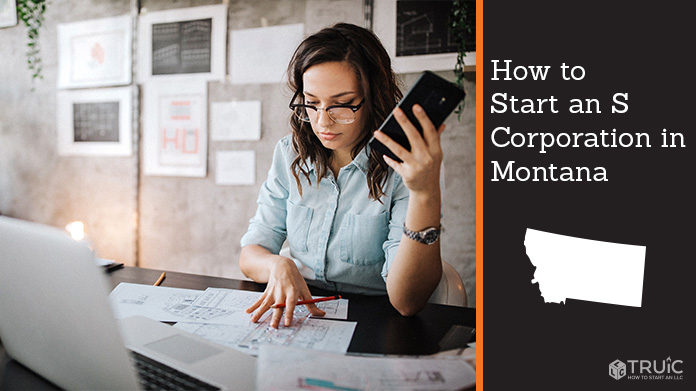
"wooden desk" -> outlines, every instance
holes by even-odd
[[[456,307],[433,304],[428,304],[424,310],[412,317],[403,317],[392,307],[386,296],[371,297],[367,296],[341,294],[349,300],[348,320],[358,322],[348,351],[358,353],[413,355],[423,355],[435,353],[441,350],[440,343],[452,326],[457,325],[475,327],[476,314],[473,308]],[[263,291],[265,285],[247,281],[166,271],[166,277],[160,286],[203,290],[209,287]],[[26,389],[55,390],[55,387],[7,356],[0,344],[0,390],[22,390]],[[153,284],[161,274],[162,270],[126,267],[112,272],[108,275],[113,288],[122,282]],[[311,288],[313,295],[331,295],[335,293]]]

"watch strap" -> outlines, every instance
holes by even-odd
[[[403,228],[403,232],[408,238],[427,245],[430,245],[436,242],[439,238],[441,231],[441,224],[437,227],[428,227],[423,230],[419,231],[413,231],[407,228],[404,222]]]

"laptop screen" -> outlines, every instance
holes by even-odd
[[[0,329],[0,337],[8,354],[21,363],[59,386],[68,389],[138,388],[135,373],[123,343],[107,297],[109,290],[107,278],[94,261],[93,253],[86,245],[76,242],[61,230],[43,225],[0,216]]]

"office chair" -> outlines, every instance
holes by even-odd
[[[441,304],[466,307],[468,302],[467,297],[462,278],[450,263],[442,260],[442,276],[439,285],[433,293],[428,301],[430,303]],[[441,200],[444,206],[445,184],[446,186],[444,160],[441,164],[440,176]]]
[[[453,266],[446,261],[442,261],[442,276],[438,286],[431,296],[428,302],[430,303],[443,304],[463,307],[467,306],[467,297],[462,278],[461,277]]]

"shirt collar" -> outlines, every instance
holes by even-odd
[[[366,145],[358,154],[351,163],[357,167],[365,176],[367,176],[369,165],[369,158],[370,150],[369,145]]]
[[[369,166],[369,160],[370,148],[368,143],[357,155],[351,162],[348,166],[353,165],[363,173],[366,177],[368,172]],[[315,164],[306,159],[306,163],[310,172],[314,172],[316,175],[316,169]]]

